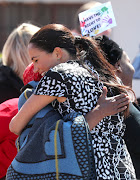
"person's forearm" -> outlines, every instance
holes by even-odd
[[[85,115],[85,117],[88,123],[90,131],[91,130],[104,118],[104,115],[103,115],[101,110],[100,109],[99,105],[97,105],[94,109]]]
[[[9,127],[10,131],[18,135],[20,135],[20,133],[21,133],[23,129],[28,123],[37,112],[38,112],[43,108],[50,103],[55,99],[57,98],[53,96],[41,95],[32,95],[26,102],[22,107],[19,112],[18,112],[16,116],[13,117],[9,125]]]
[[[32,103],[32,97],[28,100],[27,100],[26,104],[24,104],[17,114],[13,117],[9,125],[9,127],[10,131],[17,135],[20,135],[25,126],[26,126],[31,119],[36,113],[37,112],[35,106],[33,106],[37,104],[36,103]]]

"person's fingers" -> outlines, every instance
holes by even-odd
[[[103,91],[100,97],[104,98],[105,99],[107,95],[107,87],[105,85],[102,90]]]
[[[128,104],[130,100],[128,96],[121,98],[117,100],[117,103],[120,104],[124,102],[126,102]]]
[[[107,87],[105,85],[102,90],[102,94],[100,96],[98,100],[98,104],[103,104],[104,100],[105,101],[107,94]]]
[[[124,106],[127,106],[129,103],[129,101],[126,101],[119,103],[117,107],[120,108]]]
[[[115,96],[113,97],[117,100],[118,100],[122,98],[127,97],[127,95],[123,93]]]
[[[123,107],[118,108],[117,113],[121,112],[127,109],[127,106],[123,106]]]

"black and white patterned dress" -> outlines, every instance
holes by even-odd
[[[61,103],[56,100],[52,103],[53,107],[63,116],[73,111],[79,112],[84,115],[95,107],[97,103],[99,97],[102,91],[103,85],[100,81],[95,80],[88,70],[84,68],[75,61],[67,61],[69,62],[60,64],[49,70],[39,83],[34,93],[34,94],[39,95],[45,95],[61,97],[65,97],[67,98],[65,102]],[[113,116],[105,117],[91,132],[93,140],[93,145],[94,149],[95,159],[97,178],[99,180],[107,179],[108,180],[128,180],[135,179],[135,173],[132,162],[123,139],[125,129],[124,118],[120,113]],[[93,67],[89,70],[91,70],[97,74]]]

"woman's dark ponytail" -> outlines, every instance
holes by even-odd
[[[78,54],[77,54],[79,58],[82,63],[85,61],[83,60],[89,60],[90,62],[100,75],[102,81],[106,82],[110,82],[115,75],[114,72],[111,71],[112,67],[112,65],[110,65],[104,57],[97,43],[93,38],[89,37],[81,37],[77,36],[79,37],[75,37],[75,45],[77,49]]]

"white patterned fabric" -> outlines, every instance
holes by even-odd
[[[89,69],[93,72],[98,79],[97,80],[90,74],[88,70],[82,67],[78,62],[74,61],[69,61],[66,63],[62,63],[49,70],[39,83],[34,93],[34,94],[39,95],[45,95],[61,97],[65,97],[67,98],[65,102],[61,103],[56,100],[52,103],[53,107],[63,116],[73,111],[79,112],[84,115],[95,107],[97,103],[98,99],[102,92],[103,84],[99,80],[99,76],[97,72],[92,68],[91,68],[90,64],[86,62],[86,65],[89,65]],[[124,131],[125,131],[124,116],[120,113],[113,116],[106,117],[91,131],[93,142],[96,170],[98,180],[105,180],[103,179],[112,180],[128,180],[135,179],[135,173],[131,159],[129,155],[123,139]]]

